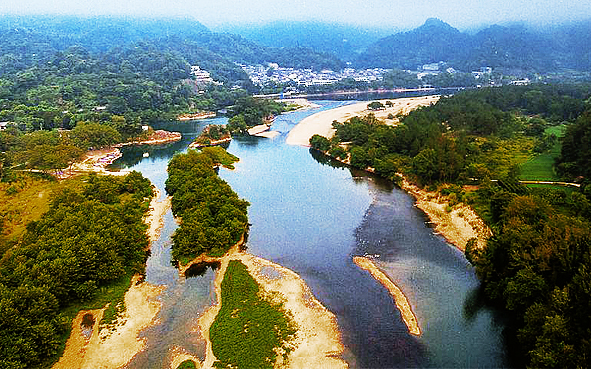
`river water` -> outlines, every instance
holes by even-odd
[[[250,202],[249,213],[250,230],[247,245],[249,252],[292,269],[304,279],[318,299],[336,315],[346,349],[343,357],[352,368],[467,367],[493,368],[510,366],[502,336],[504,323],[497,313],[479,302],[478,292],[479,283],[472,268],[461,253],[429,228],[423,213],[415,207],[412,198],[389,182],[363,172],[348,169],[312,153],[308,148],[285,145],[286,135],[300,120],[313,113],[345,104],[337,101],[320,101],[321,108],[284,114],[277,118],[273,128],[282,134],[273,139],[251,137],[233,139],[227,150],[240,158],[235,170],[220,169],[220,175],[240,196]],[[199,277],[181,278],[170,262],[170,237],[177,225],[168,211],[160,240],[153,245],[146,272],[147,282],[168,286],[160,298],[163,305],[156,325],[142,332],[148,347],[129,364],[129,368],[168,368],[172,348],[179,347],[201,358],[205,355],[205,345],[199,333],[193,330],[201,313],[215,301],[213,286],[214,270],[208,269]],[[122,150],[124,155],[116,166],[140,171],[164,192],[167,163],[176,152],[183,152],[206,124],[224,124],[225,117],[194,122],[164,122],[156,128],[181,131],[184,137],[180,142],[159,146],[126,147]],[[351,259],[357,255],[371,255],[374,261],[406,294],[423,332],[418,338],[409,334],[389,293],[366,272],[357,267]]]

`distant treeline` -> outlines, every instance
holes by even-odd
[[[168,165],[168,178],[166,182],[166,190],[172,197],[172,208],[173,214],[181,219],[180,225],[172,237],[173,241],[172,254],[174,260],[185,263],[204,253],[214,256],[221,256],[240,240],[247,229],[248,222],[247,213],[248,202],[240,199],[227,183],[218,176],[214,168],[220,165],[230,167],[239,159],[229,154],[222,147],[208,147],[199,152],[195,150],[190,150],[185,154],[176,154]]]
[[[70,330],[72,319],[79,309],[89,306],[100,308],[107,303],[114,285],[122,285],[123,290],[128,289],[131,275],[143,272],[147,255],[148,241],[143,217],[148,208],[148,202],[152,195],[151,183],[136,171],[124,177],[118,177],[90,175],[82,179],[71,180],[66,188],[52,199],[50,209],[40,220],[29,223],[26,231],[19,243],[7,252],[0,261],[0,367],[5,368],[46,368],[59,358]]]

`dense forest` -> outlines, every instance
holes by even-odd
[[[222,147],[208,147],[199,152],[195,150],[190,150],[185,154],[176,154],[168,165],[168,178],[166,182],[166,192],[172,196],[172,208],[173,214],[181,219],[179,227],[172,236],[173,240],[172,255],[174,260],[185,263],[204,253],[214,256],[221,256],[240,240],[247,230],[248,223],[247,212],[248,202],[241,200],[226,182],[218,177],[215,168],[221,165],[231,168],[233,163],[239,159],[229,154]]]
[[[101,177],[94,175],[71,180],[66,187],[52,198],[48,211],[37,221],[30,222],[18,244],[6,252],[0,261],[0,344],[0,365],[4,368],[48,368],[60,355],[71,328],[71,321],[80,308],[99,307],[121,296],[113,296],[113,289],[124,292],[129,286],[131,275],[144,271],[148,242],[143,217],[152,194],[151,183],[136,171],[124,177]]]
[[[591,290],[588,285],[591,262],[591,190],[589,172],[591,113],[590,88],[586,85],[564,86],[536,85],[538,86],[493,88],[463,92],[450,97],[443,97],[437,104],[419,109],[402,118],[399,127],[387,126],[371,115],[352,118],[345,122],[334,122],[335,136],[329,140],[316,134],[310,141],[312,147],[361,169],[369,169],[396,181],[400,172],[429,188],[447,196],[450,208],[461,201],[470,204],[492,228],[494,233],[485,249],[478,249],[472,241],[466,246],[466,256],[482,280],[484,294],[489,302],[507,310],[511,322],[507,333],[510,342],[515,342],[524,364],[530,367],[588,367],[591,362],[591,347],[588,342],[591,326],[587,311],[591,306]],[[529,156],[548,149],[549,143],[559,141],[563,143],[554,168],[566,181],[578,181],[581,189],[569,190],[559,187],[543,188],[527,187],[519,182],[520,164]],[[554,137],[547,132],[557,125],[567,125],[563,138]],[[463,188],[467,184],[478,187],[476,191]]]

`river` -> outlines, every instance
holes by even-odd
[[[251,137],[233,139],[227,150],[240,158],[235,170],[221,169],[219,174],[243,198],[250,202],[249,219],[251,226],[247,244],[248,252],[292,269],[304,279],[318,299],[336,315],[346,349],[343,358],[354,368],[454,367],[511,367],[502,336],[503,322],[496,312],[478,302],[479,283],[472,268],[461,253],[429,228],[423,213],[415,207],[411,197],[378,177],[346,168],[311,153],[308,148],[285,145],[286,135],[300,120],[313,113],[345,104],[337,101],[320,101],[321,108],[284,114],[276,119],[273,129],[282,134],[273,139]],[[213,291],[214,270],[209,269],[198,277],[180,278],[170,261],[170,237],[177,225],[168,211],[160,240],[153,245],[146,272],[146,281],[167,287],[161,298],[163,306],[156,325],[142,332],[148,347],[129,364],[129,368],[160,368],[168,366],[172,348],[179,347],[199,357],[204,358],[205,347],[199,333],[193,330],[201,313],[216,300]],[[226,118],[215,118],[201,121],[161,123],[157,128],[181,131],[184,139],[174,144],[123,148],[123,158],[115,166],[139,171],[163,191],[166,178],[166,165],[174,153],[184,151],[206,124],[223,124]],[[357,267],[351,259],[357,255],[371,255],[376,263],[405,293],[416,315],[423,334],[417,337],[410,335],[389,293],[366,272]]]

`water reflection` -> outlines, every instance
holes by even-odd
[[[184,275],[188,278],[204,276],[207,270],[211,269],[214,271],[218,269],[222,265],[218,260],[213,262],[207,262],[197,263],[192,265],[185,271]]]

